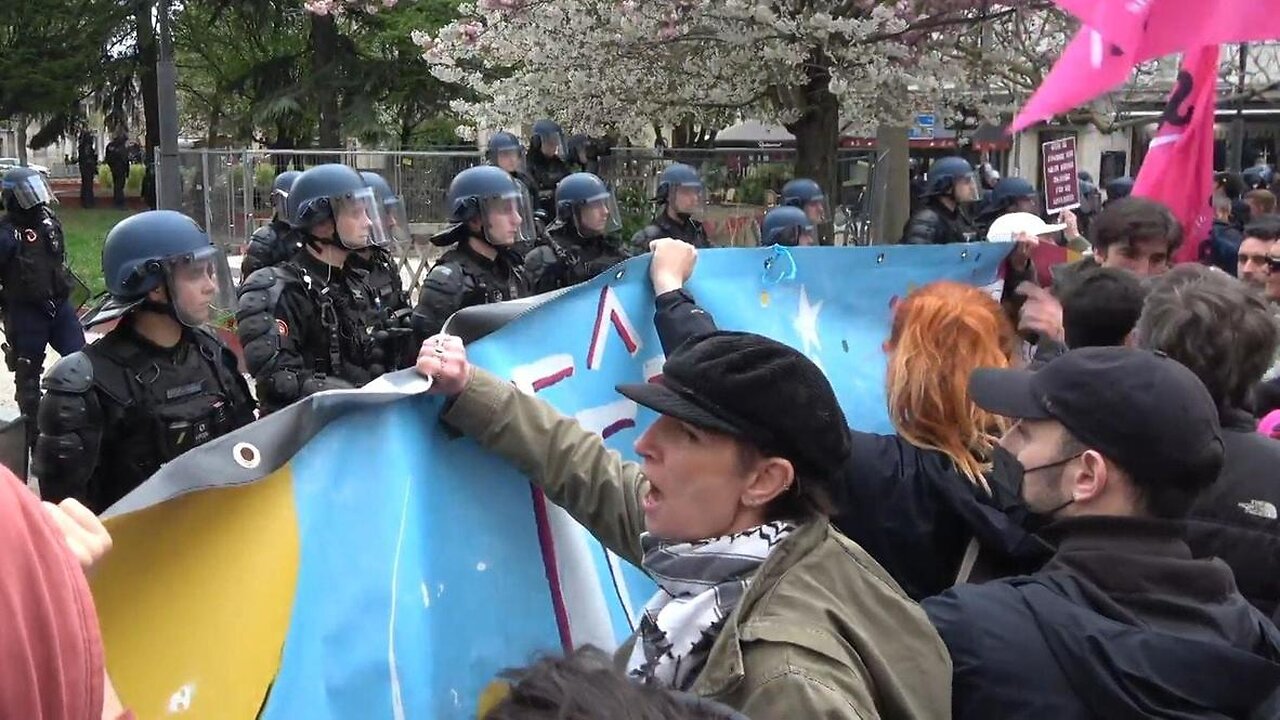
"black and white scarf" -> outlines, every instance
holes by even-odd
[[[795,530],[795,524],[785,521],[774,521],[739,533],[694,542],[668,543],[646,533],[640,538],[644,552],[642,567],[659,584],[659,590],[645,606],[639,629],[639,636],[628,663],[628,672],[634,677],[680,690],[687,690],[698,675],[721,628],[744,594],[755,572],[779,543]]]

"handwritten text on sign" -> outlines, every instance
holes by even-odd
[[[1069,137],[1043,143],[1042,148],[1042,164],[1044,175],[1046,213],[1051,215],[1058,212],[1079,207],[1081,203],[1080,199],[1075,137]]]

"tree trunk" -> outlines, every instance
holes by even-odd
[[[321,15],[312,13],[311,21],[312,67],[319,93],[314,102],[319,111],[319,143],[322,148],[337,149],[342,147],[340,106],[338,91],[338,77],[337,56],[338,35],[335,20],[331,15]]]
[[[16,133],[16,154],[20,165],[24,166],[28,164],[27,116],[24,114],[20,114],[15,117],[14,122]]]
[[[796,139],[795,177],[805,177],[816,181],[828,197],[828,204],[833,207],[839,204],[837,177],[836,154],[839,142],[839,106],[837,98],[829,91],[828,59],[815,49],[808,61],[807,82],[802,89],[804,95],[803,116],[786,126]],[[832,241],[830,217],[821,229],[822,244],[829,245]]]
[[[135,16],[138,45],[138,70],[143,102],[145,131],[144,154],[145,170],[142,193],[148,207],[157,208],[155,194],[155,171],[154,164],[160,141],[159,99],[158,95],[157,64],[158,56],[153,20],[154,2],[148,1],[140,4]]]

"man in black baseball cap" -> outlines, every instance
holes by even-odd
[[[1216,480],[1224,458],[1217,408],[1200,380],[1187,368],[1158,352],[1102,346],[1068,352],[1037,371],[981,369],[971,377],[970,395],[981,408],[1018,420],[999,444],[1014,477],[992,477],[1020,494],[1029,511],[1049,523],[1039,534],[1057,549],[1047,566],[1033,575],[956,588],[923,603],[953,657],[954,716],[958,719],[1004,717],[1102,718],[1140,717],[1261,718],[1280,706],[1280,632],[1239,594],[1229,567],[1217,559],[1192,559],[1181,522],[1196,496]]]

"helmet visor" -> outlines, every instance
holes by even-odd
[[[706,203],[706,193],[705,186],[699,182],[676,183],[669,189],[667,200],[668,206],[675,209],[677,213],[697,217],[703,213]]]
[[[495,150],[490,152],[490,158],[494,165],[509,173],[521,172],[524,171],[525,165],[523,148],[518,147]]]
[[[289,193],[281,189],[273,189],[271,196],[271,205],[274,216],[278,219],[287,219],[288,215],[287,202]]]
[[[165,286],[175,317],[187,327],[198,327],[208,325],[223,325],[234,313],[234,288],[230,275],[226,255],[218,248],[211,245],[194,252],[168,258],[162,261]]]
[[[495,247],[508,247],[517,242],[530,242],[535,238],[532,204],[529,194],[519,185],[516,190],[496,197],[483,199],[482,215],[486,240]]]
[[[410,227],[404,202],[399,196],[384,200],[382,205],[383,213],[382,218],[385,229],[385,233],[389,241],[391,248],[401,248],[412,242]]]
[[[811,223],[817,224],[825,222],[828,218],[828,206],[826,196],[820,195],[807,201],[801,206]]]
[[[621,217],[615,197],[612,192],[606,192],[583,201],[577,206],[574,213],[575,226],[579,235],[583,237],[604,236],[619,232],[622,228]]]
[[[801,226],[795,225],[778,229],[771,232],[765,243],[767,245],[779,245],[788,247],[805,246],[811,246],[816,244],[816,236],[814,224]]]
[[[564,139],[562,133],[553,131],[536,133],[540,146],[539,152],[546,158],[557,157],[563,160],[567,160],[567,151]]]
[[[333,198],[331,204],[336,239],[345,247],[352,249],[363,249],[371,246],[384,247],[390,244],[382,203],[378,201],[373,188],[361,188],[341,197]]]
[[[20,208],[27,210],[41,204],[57,204],[57,198],[53,193],[42,175],[38,173],[34,173],[13,181],[6,180],[3,185],[4,189],[12,192]]]

